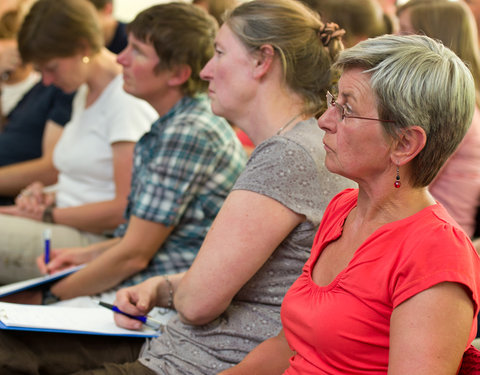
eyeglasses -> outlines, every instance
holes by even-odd
[[[375,118],[364,117],[352,115],[348,113],[349,111],[346,107],[336,102],[336,100],[334,96],[328,91],[327,92],[326,96],[327,102],[327,106],[329,109],[333,107],[336,109],[336,112],[338,116],[338,121],[342,121],[346,118],[354,118],[366,120],[380,121],[382,122],[395,123],[395,121],[391,120],[386,120]]]

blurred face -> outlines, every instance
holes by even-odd
[[[244,46],[232,32],[225,23],[220,29],[217,35],[215,43],[215,54],[206,65],[200,73],[202,79],[209,81],[209,88],[208,90],[213,112],[230,120],[235,122],[235,119],[242,115],[242,110],[255,91],[255,82],[252,76],[252,70],[254,63],[254,59]]]
[[[399,25],[399,33],[405,35],[412,34],[416,34],[416,30],[413,27],[411,23],[410,16],[410,9],[406,8],[408,9],[406,9],[399,13],[398,17]]]
[[[326,152],[325,164],[330,171],[344,176],[358,182],[365,179],[373,181],[388,168],[390,167],[389,154],[390,149],[388,139],[384,132],[380,121],[346,117],[342,119],[337,107],[332,105],[318,120],[319,127],[325,131],[324,140],[324,145]],[[336,100],[337,104],[344,107],[349,115],[378,119],[378,113],[373,92],[370,85],[370,75],[363,73],[361,69],[356,68],[344,71],[339,81],[339,94]]]
[[[42,74],[43,83],[48,86],[53,84],[66,93],[71,93],[77,90],[87,79],[87,63],[82,62],[83,55],[79,54],[69,57],[54,58],[45,63],[36,65],[36,69]]]
[[[477,26],[480,30],[480,0],[466,0],[466,2],[470,8],[474,16],[477,23]]]
[[[127,47],[117,56],[117,61],[123,68],[124,90],[132,95],[145,100],[155,107],[155,103],[164,95],[168,85],[168,81],[169,71],[163,70],[155,73],[155,68],[160,60],[153,46],[138,39],[130,33]]]

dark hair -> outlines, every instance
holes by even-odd
[[[141,41],[152,44],[158,56],[160,61],[156,68],[157,72],[163,69],[170,69],[179,65],[188,65],[191,69],[191,77],[183,84],[182,88],[184,95],[193,95],[198,92],[206,90],[208,83],[200,78],[200,71],[214,54],[214,39],[218,26],[214,19],[203,10],[190,3],[173,2],[153,6],[139,13],[127,27],[127,32],[132,34]]]
[[[100,51],[103,46],[103,39],[95,8],[92,4],[84,0],[38,0],[32,7],[26,16],[18,35],[18,45],[23,61],[28,62],[44,63],[54,58],[61,57],[69,57],[75,55],[82,47],[89,46],[91,55]]]

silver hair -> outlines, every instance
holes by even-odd
[[[341,69],[362,68],[366,74],[371,74],[370,83],[375,95],[379,117],[396,123],[383,123],[386,132],[393,138],[401,134],[402,129],[415,125],[422,127],[428,137],[425,147],[412,162],[411,184],[416,187],[428,186],[447,159],[453,152],[461,141],[471,124],[475,105],[475,87],[473,78],[468,68],[452,51],[439,42],[423,35],[385,35],[361,42],[340,54],[336,66]]]

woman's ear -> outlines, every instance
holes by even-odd
[[[426,134],[423,128],[419,126],[412,126],[402,130],[400,136],[394,141],[392,153],[392,159],[396,165],[397,164],[404,165],[413,159],[419,154],[426,144],[427,138]]]
[[[270,69],[273,62],[275,51],[272,45],[265,44],[260,47],[259,51],[256,52],[254,60],[254,73],[253,71],[254,78],[260,78],[266,74]]]
[[[171,74],[170,78],[168,80],[168,84],[171,86],[180,86],[186,82],[190,77],[192,72],[192,70],[190,66],[186,64],[182,64],[174,67],[170,70]]]
[[[81,39],[78,43],[78,49],[77,47],[78,53],[82,56],[92,57],[91,56],[91,49],[90,45],[85,39]]]

